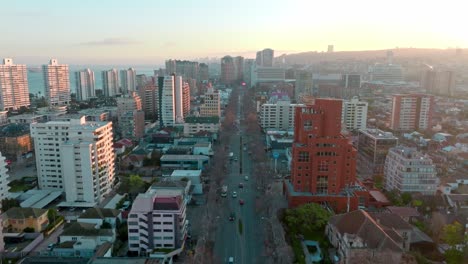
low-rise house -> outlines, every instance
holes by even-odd
[[[193,154],[204,155],[208,156],[212,156],[214,153],[212,149],[212,144],[209,142],[197,142],[193,147]]]
[[[331,243],[337,250],[337,256],[340,260],[340,263],[351,263],[356,260],[361,259],[365,259],[373,263],[384,263],[380,261],[384,259],[389,263],[399,263],[405,250],[409,250],[412,227],[396,215],[389,213],[377,213],[371,214],[362,210],[358,210],[348,213],[336,215],[331,217],[326,228],[326,233]]]
[[[81,223],[86,223],[95,224],[98,228],[102,226],[104,222],[108,223],[113,227],[111,228],[115,228],[117,224],[117,221],[121,221],[122,219],[120,210],[111,209],[103,208],[99,208],[95,207],[97,208],[90,208],[88,209],[82,214],[78,217],[77,221]]]
[[[191,185],[193,188],[192,193],[195,194],[203,194],[203,185],[201,181],[201,177],[202,171],[200,170],[174,170],[171,175],[170,178],[172,180],[178,180],[176,181],[185,180],[190,181]]]
[[[96,225],[93,223],[74,222],[70,224],[66,224],[62,233],[59,238],[60,243],[69,241],[76,242],[82,242],[79,244],[81,249],[94,249],[99,246],[106,242],[111,242],[111,243],[115,241],[115,233],[112,229],[100,228],[96,228]]]
[[[204,155],[163,155],[160,160],[161,160],[161,167],[163,176],[170,176],[174,170],[204,170],[209,163],[209,157]]]
[[[48,226],[49,222],[47,215],[48,210],[34,208],[30,208],[12,207],[0,216],[3,222],[2,226],[8,230],[8,232],[23,232],[24,229],[29,228],[33,228],[35,232],[40,232],[44,230]]]
[[[409,207],[389,206],[385,208],[391,213],[395,214],[399,216],[405,221],[409,223],[412,223],[416,218],[420,217],[420,215],[416,208]]]

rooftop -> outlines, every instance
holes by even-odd
[[[414,208],[410,207],[409,207],[389,206],[385,208],[392,213],[400,216],[401,217],[416,217],[420,216],[419,212]]]
[[[102,219],[107,218],[116,217],[121,213],[119,210],[111,209],[101,208],[93,207],[95,208],[90,208],[85,211],[84,213],[79,216],[79,218],[84,219]]]
[[[165,161],[180,160],[194,161],[203,160],[209,160],[209,157],[204,155],[172,155],[168,154],[170,155],[164,155],[161,157],[161,161]]]
[[[94,224],[86,223],[74,222],[70,224],[66,224],[62,233],[61,236],[111,236],[114,234],[113,233],[112,229],[96,229]]]
[[[218,116],[204,117],[189,116],[185,118],[185,122],[188,123],[219,123],[219,118]]]
[[[200,170],[174,170],[171,175],[171,177],[196,177],[201,175],[202,171]]]
[[[48,210],[45,209],[29,208],[13,207],[6,211],[3,215],[4,216],[5,216],[9,219],[23,219],[33,217],[33,218],[37,218],[47,213]]]
[[[396,137],[390,132],[383,131],[379,129],[374,129],[366,128],[368,129],[363,129],[359,130],[360,133],[365,134],[373,138],[380,139],[391,139],[398,140],[398,138]]]

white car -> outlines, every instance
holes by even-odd
[[[233,263],[232,264],[234,263],[234,257],[229,257],[228,262],[229,264]]]
[[[247,175],[245,175],[244,178],[245,181],[248,181],[249,180],[249,176]]]
[[[237,196],[237,192],[235,191],[233,191],[232,196],[234,198],[238,197]]]

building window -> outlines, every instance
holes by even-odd
[[[317,181],[317,193],[320,194],[327,194],[328,192],[328,176],[318,176]]]
[[[300,151],[299,153],[298,162],[307,162],[311,161],[309,159],[309,152],[305,151]]]
[[[318,171],[323,172],[327,172],[329,169],[329,165],[328,161],[320,161],[320,162],[318,166]]]
[[[313,130],[312,129],[312,125],[313,125],[311,120],[306,120],[303,125],[305,131]]]

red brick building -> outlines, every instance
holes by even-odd
[[[290,208],[311,202],[326,204],[338,212],[358,209],[359,206],[366,206],[369,200],[369,192],[356,181],[356,160],[357,152],[350,140],[341,134],[341,123],[342,101],[335,99],[314,99],[308,98],[305,107],[296,107],[295,118],[294,141],[292,149],[291,180],[284,182]]]

